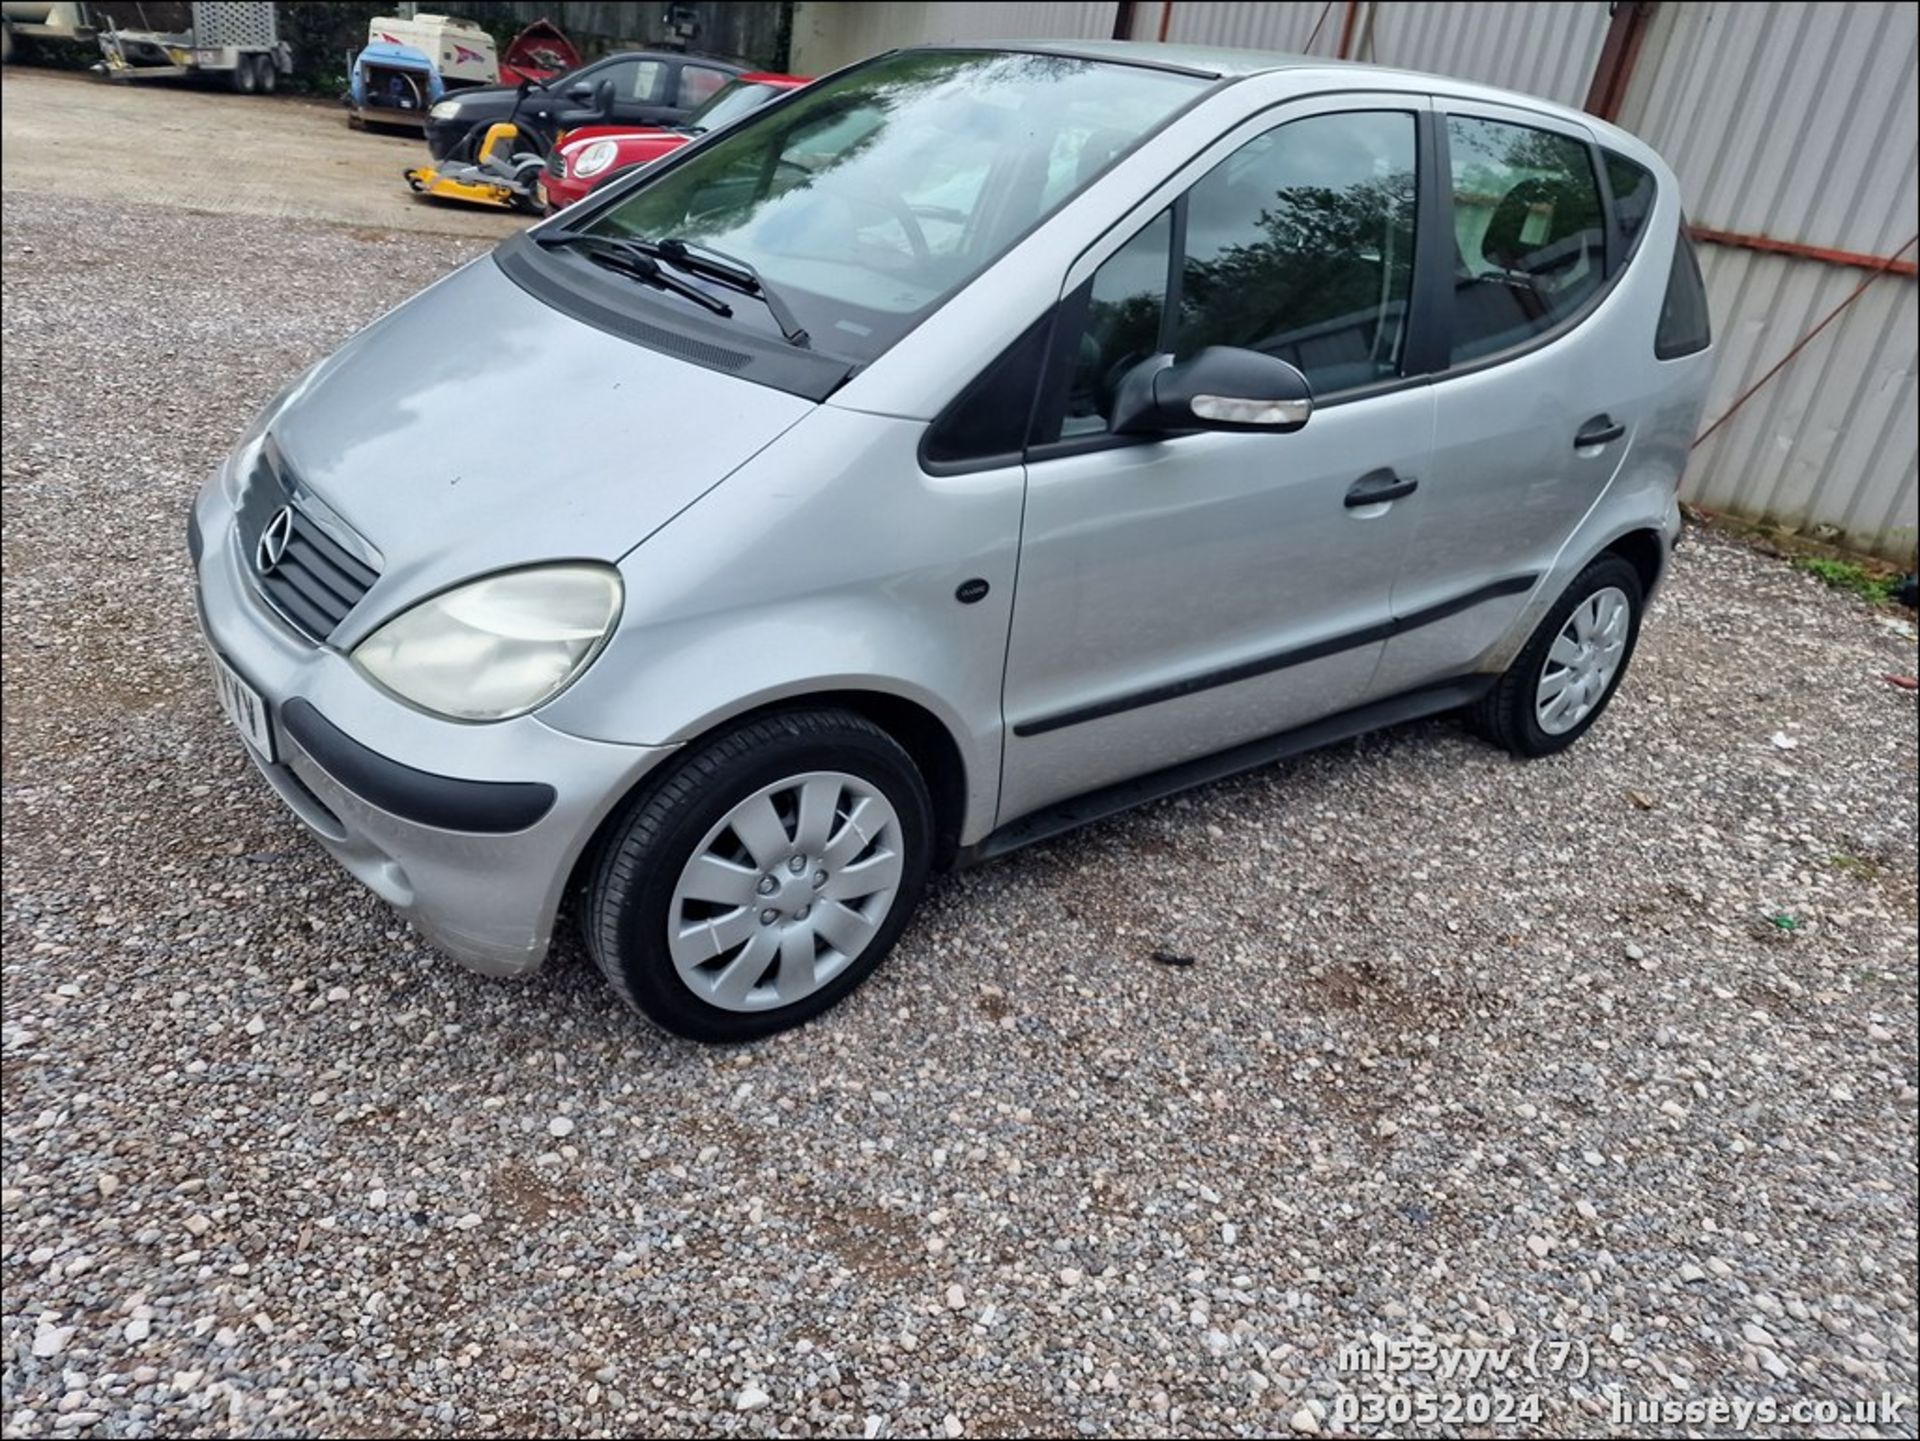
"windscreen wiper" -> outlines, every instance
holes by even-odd
[[[761,299],[789,342],[801,348],[810,347],[810,337],[784,300],[770,288],[758,272],[749,262],[701,242],[678,237],[670,237],[650,243],[652,252],[679,268],[700,275]]]
[[[565,229],[532,233],[530,238],[544,247],[578,246],[595,260],[620,273],[680,296],[722,317],[732,317],[731,305],[668,273],[654,253],[655,247],[646,242]]]

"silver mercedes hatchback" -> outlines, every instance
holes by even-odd
[[[199,496],[188,534],[218,695],[266,782],[343,865],[454,958],[498,976],[538,967],[566,903],[621,997],[683,1036],[740,1041],[806,1020],[851,992],[894,946],[933,871],[995,855],[1144,801],[1380,726],[1449,710],[1522,757],[1560,751],[1596,722],[1621,681],[1680,524],[1675,491],[1712,368],[1705,300],[1672,172],[1637,139],[1573,110],[1438,77],[1244,52],[1078,43],[892,51],[798,90],[502,244],[372,324],[270,403]]]

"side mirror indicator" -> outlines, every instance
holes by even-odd
[[[1190,407],[1196,418],[1259,427],[1296,427],[1305,424],[1312,412],[1312,401],[1308,399],[1284,400],[1263,400],[1200,394],[1193,397]]]
[[[1113,434],[1160,435],[1199,430],[1286,433],[1302,428],[1311,416],[1313,403],[1310,381],[1295,366],[1275,356],[1236,347],[1215,346],[1177,363],[1166,353],[1147,358],[1124,375],[1115,395],[1110,427]]]

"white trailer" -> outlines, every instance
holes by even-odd
[[[237,93],[272,93],[281,76],[291,73],[291,49],[277,34],[276,6],[268,0],[192,0],[192,4],[144,4],[137,8],[147,17],[157,18],[157,12],[174,12],[158,22],[185,26],[168,30],[102,28],[98,38],[104,59],[101,68],[111,81],[200,75],[226,81]],[[117,5],[96,5],[102,21],[113,18]]]

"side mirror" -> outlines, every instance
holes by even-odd
[[[1306,425],[1313,406],[1311,384],[1296,367],[1275,357],[1239,347],[1206,347],[1188,360],[1176,362],[1166,354],[1150,357],[1123,376],[1115,397],[1110,429],[1113,434],[1148,435],[1200,430],[1239,432],[1293,433]]]
[[[602,79],[591,91],[591,103],[593,110],[603,118],[608,118],[612,116],[615,100],[615,87],[612,79]]]
[[[576,83],[568,89],[567,95],[570,100],[583,105],[591,103],[594,97],[594,88],[589,82],[581,81]]]

